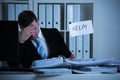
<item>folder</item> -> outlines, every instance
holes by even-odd
[[[70,37],[70,43],[69,41],[70,45],[69,43],[70,47],[70,51],[73,53],[75,53],[76,57],[76,59],[82,59],[83,57],[83,38],[82,40],[83,36],[78,36],[76,37]],[[80,13],[80,4],[68,4],[67,7],[67,30],[69,26],[69,24],[71,24],[72,22],[76,22],[80,21],[81,18]]]
[[[79,73],[81,73],[81,71],[87,71],[91,72],[90,71],[106,73],[108,72],[109,74],[109,72],[112,73],[117,73],[118,68],[116,67],[105,67],[104,65],[108,64],[112,64],[110,63],[114,60],[112,59],[93,59],[95,58],[91,59],[93,58],[89,59],[86,59],[82,60],[84,59],[79,60],[75,59],[74,60],[72,59],[60,57],[53,57],[55,58],[41,60],[37,60],[33,61],[31,68],[36,72],[41,72],[41,71],[53,73],[55,72],[55,74],[58,70],[58,73],[62,72],[60,70],[60,69],[62,70],[66,69],[73,70],[71,71],[76,70],[73,72]],[[55,71],[53,70],[57,70],[57,71]],[[77,72],[76,71],[77,69]]]
[[[40,26],[41,28],[45,28],[45,4],[40,4],[39,7],[39,20]]]
[[[76,40],[75,37],[69,37],[69,45],[71,53],[75,54],[76,55],[76,49],[75,45],[77,44],[75,44]],[[77,57],[78,56],[76,56],[76,57]]]
[[[83,36],[81,35],[79,36],[77,36],[76,39],[77,39],[76,42],[76,56],[77,54],[76,58],[79,59],[83,59]]]
[[[15,15],[14,17],[15,13],[15,4],[8,4],[8,20],[15,20]]]
[[[72,4],[68,4],[67,7],[67,30],[69,30],[68,26],[69,28],[69,23],[70,25],[73,21],[73,5]]]
[[[59,30],[60,30],[61,24],[61,16],[60,18],[61,14],[61,8],[60,4],[55,4],[54,7],[54,14],[53,12],[54,16],[54,28],[58,29]]]
[[[22,4],[16,4],[15,10],[16,12],[15,11],[16,17],[15,15],[15,20],[18,20],[18,16],[21,11],[22,13]]]
[[[84,66],[86,67],[82,67],[76,70],[74,70],[74,72],[79,73],[96,73],[94,74],[99,73],[103,73],[101,74],[110,73],[108,74],[118,73],[117,68],[118,67],[108,67],[94,66]]]
[[[81,35],[79,36],[77,36],[76,39],[76,53],[77,57],[75,58],[79,59],[82,59],[83,57],[83,38],[82,40],[83,36]],[[74,4],[73,7],[73,22],[79,22],[81,19],[80,13],[81,15],[80,11],[81,9],[80,8],[80,4]]]
[[[84,43],[83,41],[84,49],[84,59],[89,59],[90,57],[90,34],[86,34],[85,36],[84,34]]]
[[[46,4],[46,28],[52,28],[53,24],[52,26],[53,22],[52,24],[53,20],[53,15],[52,17],[53,13],[52,4]]]
[[[53,68],[51,69],[34,69],[34,72],[37,73],[47,75],[57,75],[68,74],[72,74],[72,70],[71,69],[63,68]]]
[[[22,8],[23,12],[24,10],[28,10],[28,4],[22,4]]]
[[[67,7],[67,31],[70,23],[71,24],[73,21],[73,5],[68,4]],[[75,37],[71,37],[73,38],[69,37],[69,46],[71,53],[75,53],[74,54],[76,53],[75,46]]]

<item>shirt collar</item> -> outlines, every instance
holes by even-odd
[[[43,40],[44,40],[44,37],[42,33],[41,28],[40,29],[40,30],[38,34],[38,37]]]

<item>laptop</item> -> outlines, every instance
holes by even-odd
[[[10,21],[0,20],[0,38],[1,36],[0,41],[0,61],[3,62],[7,62],[5,63],[9,66],[7,67],[8,66],[3,66],[6,64],[1,64],[0,67],[0,71],[33,71],[30,69],[19,68],[20,64],[19,54],[19,50],[18,46],[19,48],[18,37],[18,21]]]
[[[1,36],[0,41],[0,61],[6,61],[12,64],[13,63],[14,63],[19,60],[18,55],[18,22],[16,21],[5,21],[1,20],[0,23],[0,38]]]

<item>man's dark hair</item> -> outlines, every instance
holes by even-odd
[[[26,27],[35,20],[37,23],[37,19],[35,15],[32,11],[28,10],[24,10],[26,11],[21,12],[18,17],[18,22],[20,26],[20,28],[25,28]]]

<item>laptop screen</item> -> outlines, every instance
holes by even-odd
[[[20,62],[19,61],[18,46],[18,22],[16,21],[0,21],[0,61],[7,61],[9,65],[14,65],[12,64],[17,65],[16,63]]]

